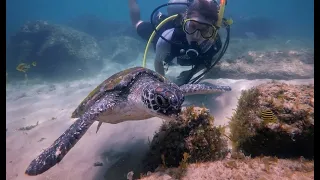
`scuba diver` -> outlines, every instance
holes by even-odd
[[[227,48],[229,41],[229,25],[225,19],[224,20],[223,24],[228,27],[227,33],[227,37],[224,48],[222,46],[222,42],[218,33],[218,30],[221,26],[221,20],[219,12],[220,7],[216,0],[195,0],[190,2],[190,0],[170,0],[169,3],[160,6],[152,13],[150,22],[140,20],[140,10],[135,0],[129,0],[129,5],[131,20],[137,31],[137,33],[142,39],[149,40],[153,38],[151,43],[153,44],[156,54],[154,62],[154,67],[157,72],[164,76],[165,74],[165,65],[170,66],[172,65],[189,66],[193,67],[189,70],[181,72],[177,79],[179,85],[189,83],[195,83],[220,60]],[[158,29],[155,27],[157,26],[174,14],[177,14],[173,20],[168,21]],[[167,9],[168,15],[165,15],[158,11],[161,7],[168,6]],[[193,80],[190,79],[197,73],[203,69],[207,69],[202,73]],[[215,59],[214,58],[220,50],[221,54]],[[156,34],[154,39],[152,35],[154,31]],[[222,0],[225,4],[225,0]],[[218,23],[220,19],[220,24]]]

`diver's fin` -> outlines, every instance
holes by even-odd
[[[102,122],[100,120],[99,123],[97,127],[96,133],[97,133],[99,129],[102,124]]]

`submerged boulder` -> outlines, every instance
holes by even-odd
[[[236,151],[241,150],[245,155],[258,156],[262,155],[271,156],[275,156],[283,158],[297,157],[301,156],[312,159],[314,156],[314,85],[291,85],[283,83],[272,82],[259,85],[248,90],[243,91],[238,103],[237,108],[232,117],[229,125],[231,134],[230,137],[233,143],[233,147]]]
[[[160,129],[155,135],[150,145],[150,150],[147,154],[144,163],[144,169],[146,172],[155,170],[158,166],[171,167],[184,167],[187,163],[204,162],[222,159],[226,156],[228,152],[227,139],[222,134],[223,128],[219,127],[214,127],[213,124],[214,119],[205,108],[201,108],[187,107],[183,112],[179,121],[170,121],[163,124]]]
[[[71,28],[55,24],[50,24],[44,21],[27,22],[15,35],[11,37],[10,41],[7,48],[7,71],[10,77],[19,76],[23,76],[23,73],[17,71],[16,68],[21,63],[28,65],[35,63],[27,72],[29,76],[37,76],[46,79],[62,79],[94,74],[101,69],[103,62],[100,54],[101,52],[98,44],[94,38],[87,34],[73,29]]]

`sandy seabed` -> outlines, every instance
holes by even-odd
[[[158,118],[153,118],[142,121],[131,121],[118,124],[103,124],[97,134],[95,133],[98,122],[94,123],[87,132],[58,165],[53,167],[43,174],[33,177],[25,175],[24,172],[31,161],[40,154],[41,151],[51,145],[55,139],[59,137],[75,120],[70,118],[72,112],[88,93],[96,87],[104,78],[110,77],[101,75],[96,78],[78,81],[55,84],[46,83],[35,85],[8,85],[7,89],[6,110],[6,180],[44,180],[51,179],[64,180],[75,179],[79,180],[100,179],[126,179],[127,173],[134,169],[135,163],[141,159],[146,148],[149,139],[152,140],[153,133],[162,125],[162,120]],[[240,95],[241,90],[247,89],[253,86],[270,80],[266,79],[262,80],[243,80],[218,79],[214,80],[205,80],[215,84],[226,85],[230,85],[233,90],[216,96],[197,96],[197,104],[204,103],[210,110],[215,119],[215,125],[219,125],[226,124],[233,111],[236,107],[237,99]],[[302,79],[300,80],[282,81],[295,84],[306,84],[313,83],[315,79]],[[187,100],[186,104],[193,104],[196,97],[192,97]],[[21,128],[35,125],[39,124],[29,130],[22,130]],[[94,162],[102,162],[103,166],[94,166]],[[124,161],[125,158],[128,161],[119,164],[119,161]],[[112,172],[108,171],[112,167]],[[118,164],[115,168],[114,164]]]

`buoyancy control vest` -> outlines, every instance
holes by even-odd
[[[182,28],[175,28],[172,35],[171,41],[180,44],[179,46],[175,45],[171,45],[170,55],[169,53],[164,60],[168,65],[172,65],[172,62],[175,57],[177,58],[177,63],[181,66],[194,66],[203,64],[207,67],[210,67],[214,55],[218,53],[222,46],[222,43],[219,34],[217,34],[216,40],[214,44],[205,52],[204,53],[200,52],[200,54],[195,58],[191,58],[186,54],[186,50],[190,47],[189,46],[186,36],[187,35],[183,32]]]

